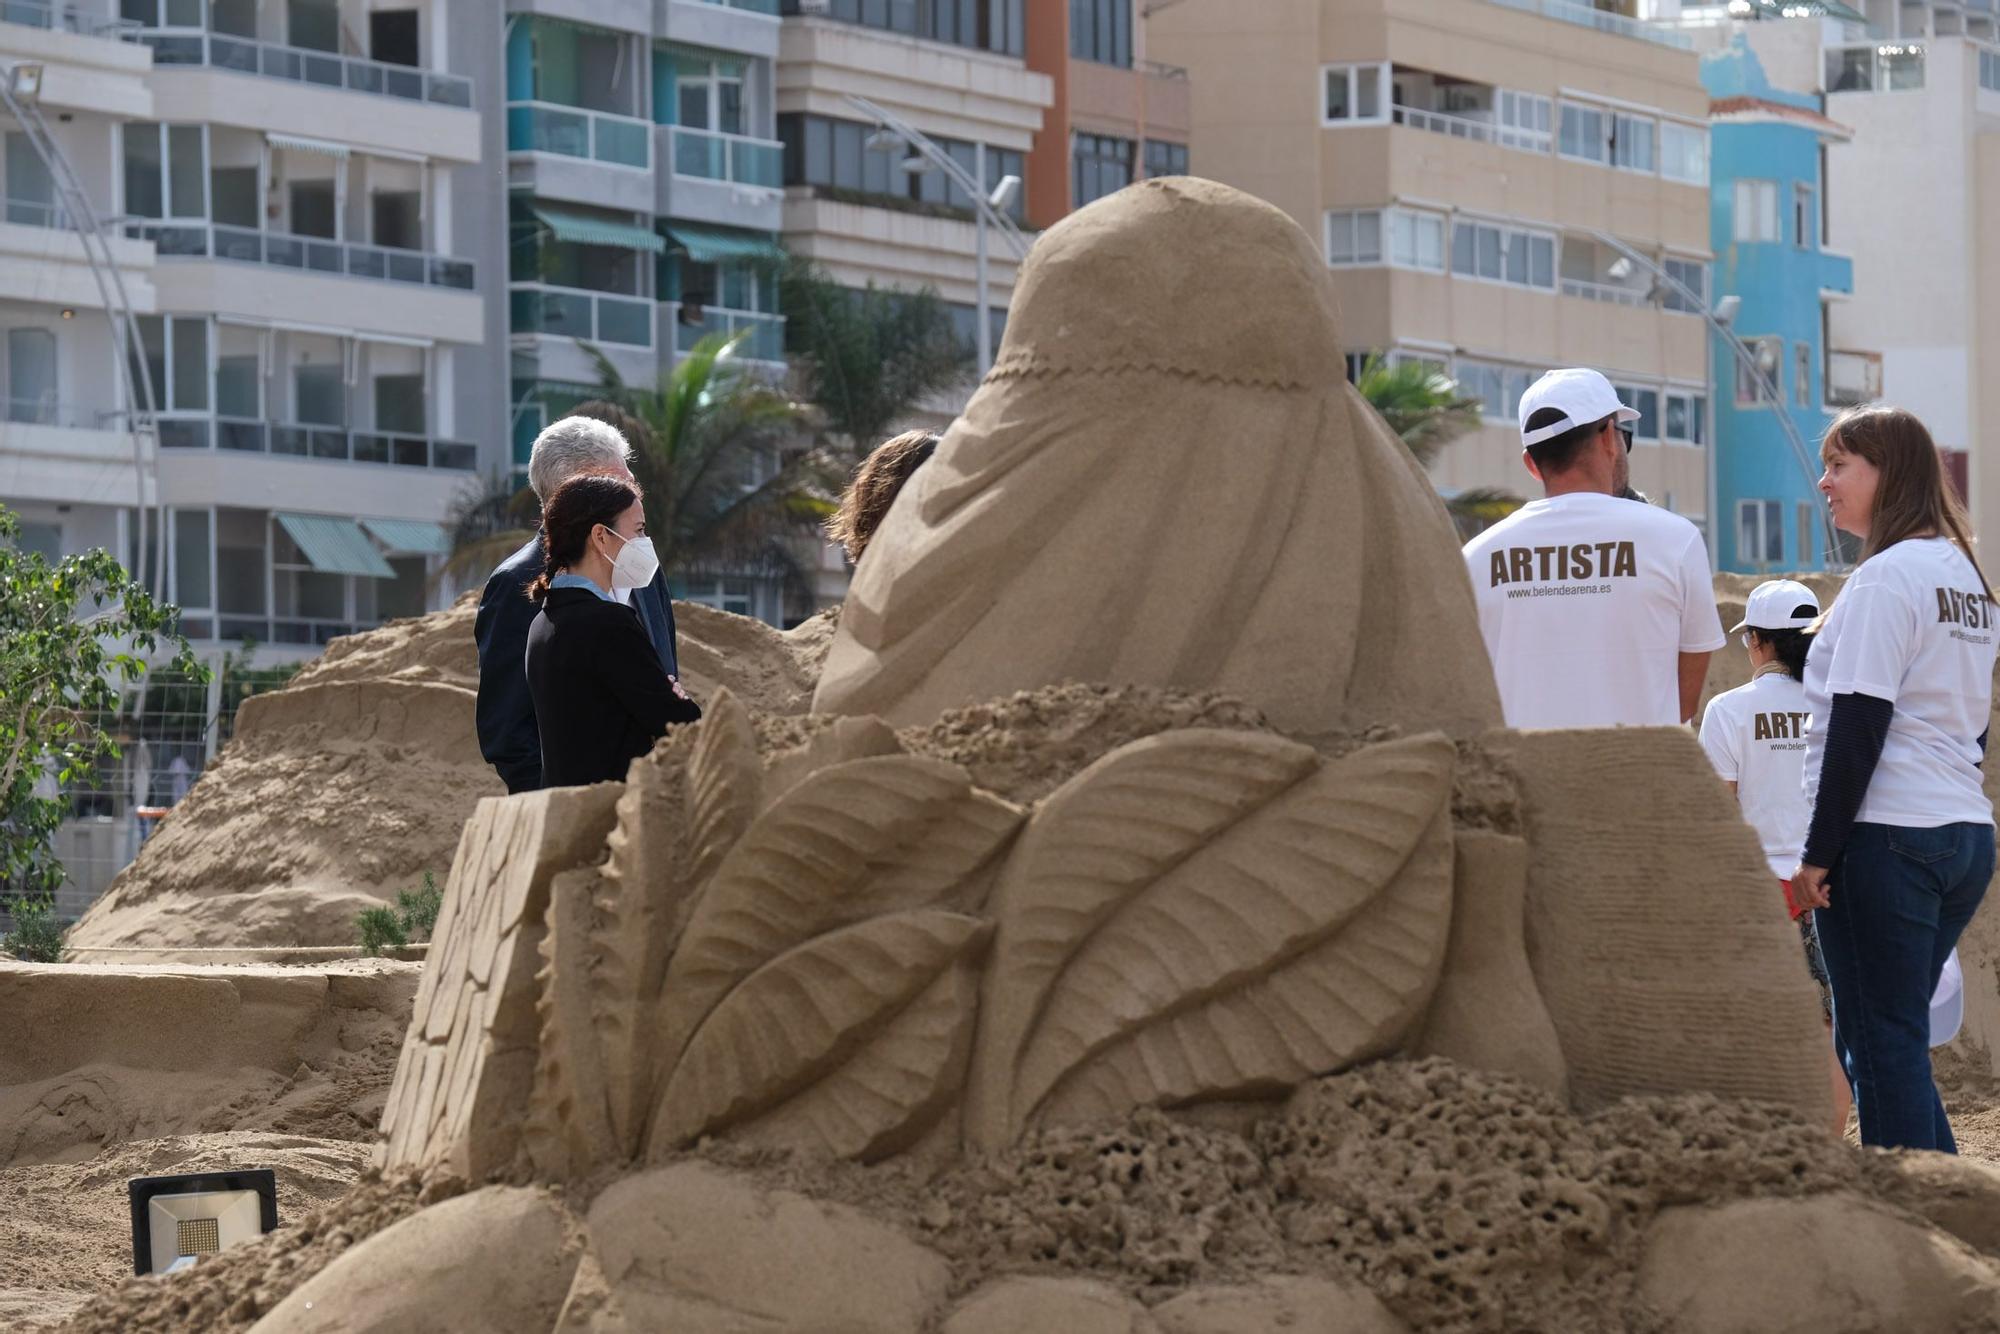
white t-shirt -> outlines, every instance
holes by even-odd
[[[1802,782],[1810,714],[1803,683],[1781,672],[1769,672],[1738,688],[1712,698],[1702,719],[1699,741],[1722,779],[1737,784],[1737,797],[1746,822],[1756,831],[1772,873],[1787,880],[1799,864],[1811,812]]]
[[[1857,821],[1920,829],[1962,822],[1992,824],[1994,810],[1982,791],[1979,740],[1989,723],[2000,609],[1986,599],[1974,566],[1954,544],[1942,537],[1901,541],[1865,561],[1848,579],[1809,652],[1804,683],[1812,714],[1804,782],[1807,793],[1816,793],[1832,697],[1842,694],[1865,694],[1890,701],[1894,707],[1882,753],[1857,816]]]
[[[1711,652],[1725,643],[1701,533],[1684,518],[1647,504],[1596,493],[1574,493],[1532,502],[1466,543],[1464,553],[1507,724],[1520,729],[1680,724],[1678,653]]]

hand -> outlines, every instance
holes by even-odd
[[[1826,882],[1828,873],[1826,868],[1801,864],[1791,878],[1792,891],[1795,901],[1804,908],[1824,908],[1830,906],[1830,895]]]

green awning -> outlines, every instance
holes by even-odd
[[[442,525],[432,522],[365,518],[360,520],[361,526],[395,555],[449,555],[451,546],[450,539]]]
[[[355,519],[281,512],[274,516],[299,547],[315,570],[327,573],[349,574],[367,577],[392,578],[395,572],[371,543]]]
[[[707,264],[736,259],[776,261],[784,257],[773,236],[766,233],[709,227],[677,222],[671,225],[668,235],[673,249],[685,253],[693,262]]]
[[[547,226],[558,241],[622,248],[659,255],[665,251],[665,240],[646,227],[589,216],[551,207],[537,206],[533,211],[537,219]]]

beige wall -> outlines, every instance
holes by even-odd
[[[1993,423],[1983,411],[1981,387],[2000,378],[2000,247],[1986,243],[1972,248],[1974,352],[1972,377],[1966,387],[1969,419],[1974,423],[1974,434],[1969,440],[1969,477],[1975,529],[1991,535],[1982,545],[1989,551],[2000,541],[2000,423]],[[1974,205],[1978,222],[2000,221],[2000,130],[1986,130],[1973,135]]]
[[[1067,71],[1070,120],[1075,129],[1137,139],[1143,123],[1144,137],[1184,142],[1191,130],[1190,84],[1184,79],[1172,79],[1086,60],[1071,59]]]

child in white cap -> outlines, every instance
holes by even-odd
[[[1745,820],[1757,834],[1772,873],[1778,879],[1788,912],[1799,927],[1810,971],[1820,989],[1822,1007],[1831,1029],[1833,997],[1810,910],[1794,900],[1788,877],[1799,862],[1811,813],[1802,782],[1810,711],[1803,685],[1804,665],[1810,641],[1806,630],[1820,615],[1819,601],[1809,588],[1793,580],[1771,580],[1758,585],[1747,599],[1744,618],[1736,627],[1754,670],[1750,683],[1712,698],[1701,722],[1700,741],[1717,771],[1737,796]],[[1844,1135],[1849,1111],[1849,1085],[1830,1041],[1828,1059],[1836,1112],[1835,1136]]]

